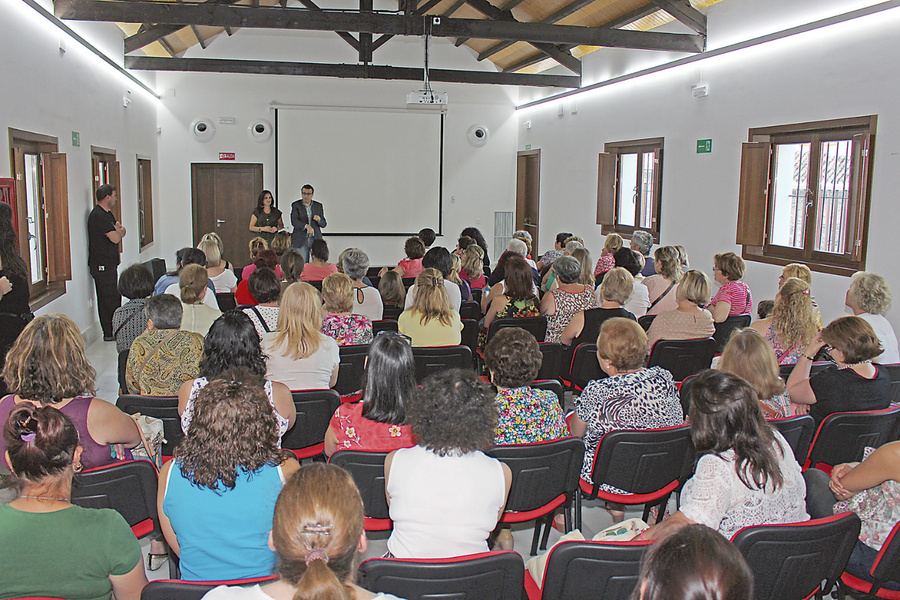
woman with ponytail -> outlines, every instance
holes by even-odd
[[[90,599],[109,599],[114,591],[117,600],[138,600],[146,581],[140,546],[123,517],[112,509],[89,509],[72,505],[70,501],[74,474],[82,468],[82,449],[77,431],[71,420],[56,408],[23,404],[13,409],[5,421],[2,434],[11,468],[21,488],[21,496],[7,505],[0,506],[0,598],[46,597]]]
[[[341,468],[321,463],[313,463],[302,468],[287,481],[277,500],[269,545],[277,554],[277,571],[280,577],[272,583],[245,588],[220,586],[207,593],[205,600],[398,600],[394,595],[373,593],[354,585],[359,556],[366,549],[367,543],[363,528],[364,512],[360,495],[350,475]]]

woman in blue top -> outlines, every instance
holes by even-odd
[[[276,556],[267,544],[276,499],[286,479],[299,468],[298,462],[287,452],[279,449],[275,414],[267,399],[262,380],[246,369],[226,372],[203,388],[194,405],[194,413],[186,436],[170,462],[161,469],[158,502],[161,525],[170,547],[179,555],[182,578],[189,580],[222,580],[272,575]]]

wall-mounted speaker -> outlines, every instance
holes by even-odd
[[[216,129],[211,119],[205,118],[198,118],[191,123],[191,131],[194,138],[199,141],[204,143],[210,141],[215,135]]]
[[[470,144],[476,147],[482,147],[487,143],[489,136],[489,131],[486,127],[479,125],[473,125],[468,130],[467,137]]]
[[[252,121],[248,128],[248,133],[253,140],[257,142],[265,142],[271,138],[273,129],[271,123],[264,119],[259,119]]]

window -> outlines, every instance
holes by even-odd
[[[599,154],[597,220],[603,234],[614,232],[629,235],[637,229],[647,230],[658,243],[662,171],[663,137],[624,142],[606,143],[604,152]]]
[[[14,177],[16,185],[16,204],[14,211],[18,225],[20,254],[29,268],[32,308],[38,308],[65,293],[65,281],[71,279],[71,271],[68,212],[66,155],[57,151],[57,138],[10,129],[9,134]]]
[[[152,193],[151,172],[151,160],[138,158],[137,161],[137,197],[139,228],[139,241],[141,251],[153,241]]]
[[[792,262],[803,262],[816,270],[839,274],[849,274],[865,268],[865,261],[870,181],[872,176],[870,156],[873,150],[876,116],[862,117],[751,129],[749,135],[750,142],[743,145],[737,238],[737,243],[742,244],[744,259],[783,265]]]

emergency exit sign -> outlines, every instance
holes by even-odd
[[[712,139],[702,139],[697,141],[697,146],[696,153],[711,153],[712,149]]]
[[[231,152],[220,152],[219,155],[219,160],[228,160],[233,161],[237,158],[236,157],[235,153]]]

